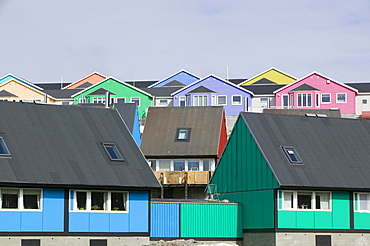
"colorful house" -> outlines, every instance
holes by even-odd
[[[358,90],[348,85],[336,81],[316,72],[314,72],[298,80],[275,91],[274,91],[276,103],[276,108],[281,108],[285,109],[289,108],[302,109],[340,109],[343,117],[354,117],[356,112],[356,104],[355,100]]]
[[[150,164],[158,179],[162,184],[162,193],[157,195],[157,197],[174,198],[204,199],[206,195],[204,190],[207,185],[225,145],[227,140],[225,116],[223,107],[150,107],[148,113],[140,147]]]
[[[171,86],[171,87],[175,86],[179,87],[183,87],[192,83],[200,79],[199,77],[185,70],[180,70],[180,71],[164,79],[150,85],[148,88],[156,88],[166,86]]]
[[[12,80],[19,82],[20,82],[29,86],[30,87],[34,88],[34,89],[42,91],[44,89],[28,81],[17,76],[10,74],[8,74],[0,78],[0,85],[1,85]]]
[[[364,114],[368,115],[370,111],[370,82],[363,82],[361,83],[347,83],[345,84],[353,88],[357,89],[358,92],[356,98],[356,116],[364,118]],[[367,115],[367,119],[369,119]]]
[[[153,96],[150,94],[142,90],[124,82],[118,80],[112,77],[110,77],[96,84],[90,86],[83,90],[78,92],[72,96],[74,99],[74,104],[92,103],[97,104],[106,104],[106,102],[110,105],[114,103],[136,103],[138,108],[139,118],[146,117],[146,112],[148,108],[152,105]]]
[[[87,76],[73,83],[70,83],[61,89],[83,89],[100,82],[106,79],[107,77],[97,72],[93,72]]]
[[[1,183],[0,234],[0,245],[140,245],[149,243],[150,227],[150,190],[160,186],[148,164],[116,110],[102,108],[43,105],[9,102],[0,102],[0,163],[1,167],[0,178]]]
[[[256,85],[261,84],[282,85],[286,85],[291,83],[295,81],[296,79],[295,77],[284,72],[273,67],[271,68],[266,70],[257,75],[242,82],[238,84],[242,86]]]
[[[310,245],[368,245],[370,241],[370,173],[368,162],[370,158],[370,150],[367,145],[370,134],[370,121],[366,120],[320,117],[313,115],[304,116],[251,113],[244,112],[240,115],[210,183],[210,192],[215,198],[226,199],[243,204],[243,219],[244,245],[296,245],[300,242]]]

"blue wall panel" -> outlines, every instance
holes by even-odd
[[[90,213],[90,232],[109,232],[109,213]]]
[[[148,229],[149,223],[149,196],[148,192],[134,191],[133,191],[129,193],[129,214],[130,222],[129,220],[130,228],[130,232],[149,232],[149,227]]]
[[[129,232],[129,217],[128,213],[114,213],[116,214],[111,213],[110,216],[110,223],[109,228],[110,226],[110,232]]]
[[[151,203],[151,232],[150,237],[167,238],[178,238],[180,235],[180,230],[179,226],[180,224],[179,203]]]
[[[64,232],[64,189],[43,189],[43,208],[42,206],[43,213],[43,232]]]
[[[70,212],[69,215],[69,232],[89,232],[90,220],[90,215],[89,213],[81,212]]]
[[[33,232],[39,232],[43,231],[43,216],[42,212],[22,212],[21,215],[21,231],[24,232],[28,232],[26,231]]]
[[[3,232],[20,232],[21,230],[21,212],[13,211],[1,211],[0,214],[0,231]]]

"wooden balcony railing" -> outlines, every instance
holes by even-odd
[[[208,184],[209,181],[213,173],[213,171],[154,171],[155,174],[160,183],[164,185],[182,185],[203,184]]]

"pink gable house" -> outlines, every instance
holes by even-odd
[[[306,76],[275,91],[274,92],[276,100],[276,108],[309,109],[340,109],[342,116],[347,117],[354,117],[356,110],[356,103],[355,98],[358,91],[355,89],[349,86],[331,79],[316,72],[314,72]]]

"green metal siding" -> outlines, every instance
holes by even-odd
[[[214,190],[218,193],[241,192],[248,191],[274,189],[280,187],[275,177],[260,150],[241,117],[240,116],[235,125],[232,133],[212,179],[211,184],[215,185]]]
[[[145,117],[148,107],[152,106],[152,98],[138,90],[124,84],[112,78],[110,78],[98,84],[78,95],[74,99],[74,104],[78,104],[78,100],[83,97],[87,99],[89,103],[93,103],[93,97],[103,97],[105,96],[93,95],[89,96],[87,95],[101,88],[102,88],[116,94],[110,97],[119,98],[125,98],[126,103],[129,103],[132,97],[140,97],[140,105],[138,108],[139,117]]]
[[[180,237],[185,238],[242,238],[241,222],[238,214],[240,205],[236,204],[188,204],[184,203],[180,205]]]
[[[332,192],[332,211],[307,211],[309,210],[294,211],[278,210],[278,228],[299,229],[350,229],[350,196],[349,192]]]

